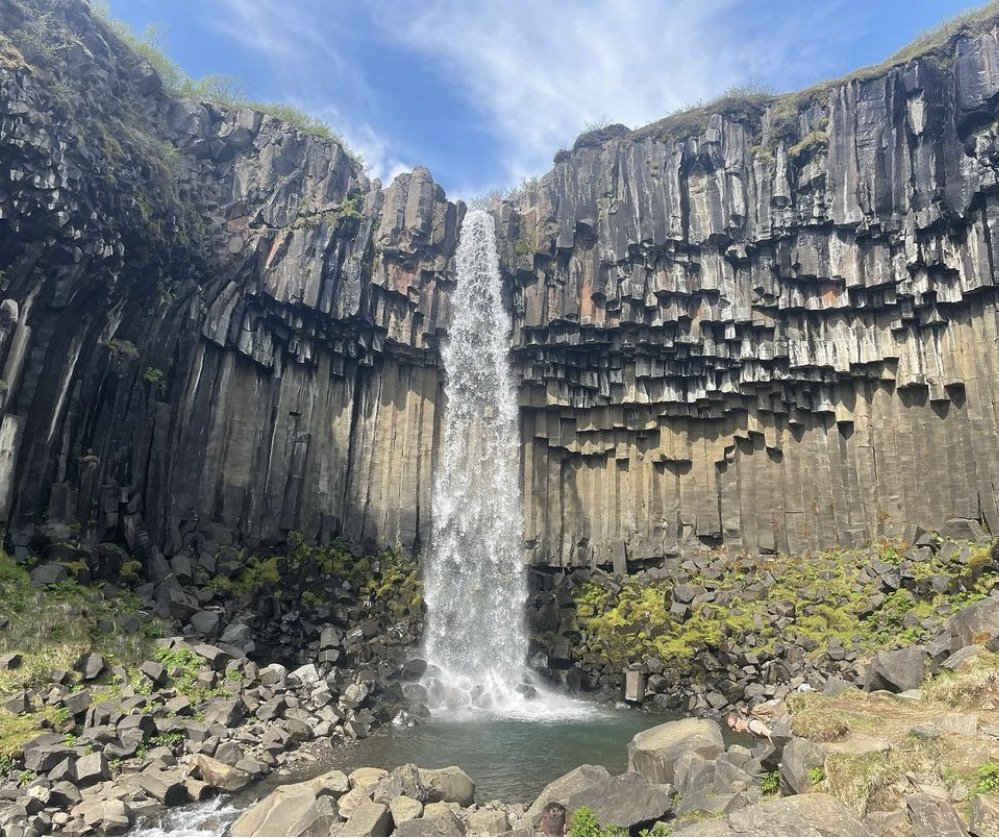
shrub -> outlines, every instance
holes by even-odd
[[[973,790],[977,793],[994,793],[999,792],[999,763],[994,761],[990,761],[980,765],[976,771],[977,780]]]
[[[775,770],[768,771],[762,778],[760,784],[761,793],[766,796],[773,796],[778,794],[779,790],[779,770]]]

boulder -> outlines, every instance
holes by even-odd
[[[429,791],[428,801],[433,802],[437,801],[454,802],[464,807],[472,804],[474,800],[475,785],[471,778],[457,766],[451,766],[440,769],[428,770],[424,769],[420,770],[420,778]]]
[[[207,637],[213,637],[217,632],[220,625],[220,616],[218,612],[202,610],[192,615],[190,619],[190,623],[196,632]]]
[[[850,808],[833,796],[821,792],[763,801],[720,817],[697,822],[676,830],[675,836],[868,836],[864,826]]]
[[[971,803],[970,824],[970,832],[976,836],[999,836],[999,800],[993,796],[979,794],[974,796]]]
[[[725,751],[720,727],[716,721],[704,719],[685,719],[666,723],[636,734],[628,745],[628,769],[643,775],[651,782],[661,784],[674,783],[674,765],[682,755],[692,753],[711,760]]]
[[[904,837],[912,836],[912,825],[906,810],[898,810],[887,812],[878,811],[869,813],[862,819],[869,836]]]
[[[306,836],[310,837],[319,836],[330,836],[337,835],[336,830],[341,821],[335,799],[330,796],[324,795],[317,798],[313,803],[289,829],[288,836]]]
[[[388,804],[394,823],[397,825],[410,820],[416,819],[421,817],[423,813],[423,803],[406,795],[398,795]]]
[[[110,773],[108,762],[102,752],[93,752],[77,758],[75,767],[76,783],[78,787],[85,788],[109,779]]]
[[[239,622],[233,622],[226,627],[221,636],[220,643],[230,645],[245,653],[252,653],[255,649],[255,643],[253,639],[253,632],[250,627],[243,623]]]
[[[316,800],[316,794],[298,783],[277,788],[262,800],[248,808],[230,827],[229,835],[235,837],[289,836],[292,827],[298,824],[309,812]]]
[[[95,653],[84,654],[76,664],[75,669],[80,672],[84,680],[91,681],[98,678],[105,669],[105,661],[103,657]]]
[[[508,832],[510,828],[507,814],[500,810],[485,809],[472,812],[466,818],[468,836],[499,836]]]
[[[249,774],[231,765],[204,754],[197,754],[194,759],[193,770],[194,775],[213,787],[228,792],[235,792],[247,786],[253,780]]]
[[[369,797],[380,803],[389,804],[397,798],[404,797],[414,800],[420,804],[422,813],[422,805],[434,800],[433,794],[427,783],[421,776],[421,771],[413,764],[403,764],[390,772],[376,784],[368,789]],[[407,819],[396,819],[396,823]],[[410,815],[409,819],[418,817]]]
[[[644,776],[636,772],[626,772],[607,781],[599,782],[572,795],[565,806],[570,815],[581,807],[589,807],[599,824],[605,827],[616,825],[628,831],[648,826],[672,813],[674,788],[670,785],[653,784]]]
[[[189,799],[183,776],[179,770],[165,771],[153,769],[148,769],[133,778],[138,785],[150,796],[166,806],[173,806],[184,803]]]
[[[526,823],[533,827],[547,805],[552,802],[565,805],[574,794],[600,783],[609,781],[611,777],[610,772],[604,766],[590,765],[581,765],[548,784],[529,808],[525,815]]]
[[[638,671],[630,670],[625,672],[625,682],[624,697],[625,701],[630,703],[639,704],[644,701],[646,692],[646,684],[644,674]]]
[[[957,813],[948,801],[925,793],[917,793],[906,796],[906,807],[912,826],[913,834],[919,836],[966,836],[967,834]]]
[[[782,762],[780,768],[780,787],[783,794],[788,795],[794,795],[807,792],[812,785],[810,777],[811,771],[816,768],[823,767],[825,762],[826,750],[822,745],[802,738],[794,737],[784,750]]]
[[[985,645],[999,636],[999,595],[993,595],[966,607],[958,612],[949,619],[947,626],[952,636],[951,649],[957,650],[963,647],[975,644]]]
[[[864,687],[866,691],[885,690],[897,693],[920,687],[924,678],[924,671],[930,655],[921,647],[908,647],[895,650],[882,651],[876,654],[868,668]]]
[[[390,835],[393,827],[392,818],[388,808],[383,804],[366,800],[356,807],[346,822],[340,829],[339,835],[356,837],[367,836],[376,836],[381,837]]]
[[[396,836],[421,837],[457,837],[466,835],[464,826],[454,813],[447,811],[443,811],[424,817],[407,821],[398,825],[395,832]]]

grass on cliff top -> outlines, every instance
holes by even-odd
[[[701,133],[712,115],[723,114],[737,121],[756,123],[768,107],[773,107],[782,117],[795,116],[814,102],[823,103],[829,90],[851,82],[869,80],[916,59],[928,57],[944,59],[952,55],[958,38],[981,30],[990,24],[999,23],[999,2],[992,2],[963,13],[925,32],[881,63],[858,69],[844,76],[825,81],[801,91],[778,95],[765,86],[750,84],[732,88],[716,98],[673,113],[634,132],[637,137],[655,136],[665,139],[682,139]]]
[[[779,556],[763,560],[727,559],[718,574],[695,573],[689,581],[715,593],[713,602],[700,604],[683,620],[669,612],[673,583],[630,579],[619,585],[590,581],[582,586],[575,597],[582,649],[617,666],[658,657],[667,666],[683,670],[698,652],[718,650],[725,641],[757,654],[771,654],[779,642],[802,643],[814,658],[823,655],[834,638],[847,648],[863,652],[920,642],[929,636],[924,621],[936,626],[960,608],[986,596],[999,580],[998,573],[977,574],[992,554],[989,545],[975,546],[965,565],[957,558],[945,563],[939,553],[925,561],[904,563],[912,586],[924,586],[937,575],[956,582],[962,591],[918,597],[904,588],[884,597],[877,581],[862,572],[874,552],[887,564],[899,567],[903,562],[899,549],[886,542],[856,551],[832,551],[801,557]],[[793,616],[776,622],[770,607],[781,600],[793,608]]]
[[[0,699],[22,688],[45,684],[54,669],[70,670],[83,653],[92,651],[103,655],[108,662],[128,667],[138,665],[153,654],[152,639],[163,634],[165,629],[159,620],[151,616],[129,591],[115,591],[111,598],[99,588],[80,584],[71,579],[55,585],[42,587],[32,585],[27,571],[4,552],[0,552],[0,613],[10,621],[0,633],[0,653],[17,652],[23,656],[22,664],[14,670],[0,671]],[[122,622],[129,614],[138,619],[141,628],[138,632],[126,630]]]
[[[337,143],[357,166],[364,167],[364,158],[353,149],[324,121],[290,104],[255,101],[246,97],[241,84],[225,74],[212,74],[196,79],[189,76],[167,55],[162,44],[164,33],[163,28],[150,26],[140,35],[128,23],[113,16],[108,0],[88,0],[92,11],[119,39],[154,68],[168,91],[181,98],[207,102],[234,109],[249,108],[273,117],[304,133],[328,139]]]

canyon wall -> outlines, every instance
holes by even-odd
[[[936,526],[951,518],[983,520],[999,533],[996,292],[999,53],[994,22],[933,55],[775,102],[730,102],[734,115],[705,110],[632,132],[618,126],[581,137],[572,151],[558,154],[554,170],[502,213],[517,318],[514,348],[522,373],[527,539],[536,561],[562,565],[640,562],[674,554],[689,542],[765,551],[799,551],[903,535],[915,525]]]
[[[494,208],[515,329],[511,345],[521,383],[526,552],[539,565],[652,563],[694,544],[780,552],[854,543],[956,518],[980,520],[999,533],[999,428],[994,226],[999,215],[999,49],[994,21],[921,58],[791,97],[742,97],[633,131],[617,126],[582,136],[538,183]],[[0,401],[0,511],[17,546],[54,524],[76,522],[85,535],[177,552],[209,524],[223,525],[250,546],[298,530],[310,538],[395,543],[418,552],[429,534],[431,484],[442,403],[437,350],[446,333],[454,248],[464,205],[449,202],[424,168],[399,177],[388,188],[369,180],[336,140],[314,136],[255,110],[180,100],[166,92],[154,71],[76,0],[0,0]]]

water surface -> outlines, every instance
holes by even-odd
[[[348,772],[361,766],[392,768],[407,762],[425,768],[439,768],[451,765],[460,766],[476,783],[476,799],[481,802],[497,799],[510,803],[519,802],[530,803],[549,782],[584,763],[605,765],[614,775],[627,769],[627,744],[636,733],[674,718],[628,710],[590,708],[592,713],[584,718],[529,720],[506,717],[468,717],[449,720],[434,720],[412,729],[397,730],[390,728],[367,739],[336,749],[334,763]]]

